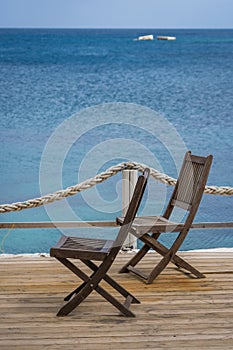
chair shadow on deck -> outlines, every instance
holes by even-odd
[[[178,268],[182,268],[191,273],[198,278],[204,278],[204,275],[186,261],[177,255],[178,250],[185,239],[191,227],[200,203],[204,191],[212,161],[212,155],[204,157],[193,155],[188,151],[185,155],[181,169],[177,181],[176,185],[163,215],[159,216],[141,217],[136,217],[131,228],[130,232],[143,242],[144,244],[134,257],[124,265],[120,271],[121,273],[132,272],[145,280],[149,285],[165,268],[169,262],[174,263]],[[151,248],[163,257],[156,266],[152,268],[152,271],[147,275],[135,267],[150,250]],[[159,242],[158,239],[163,232],[179,232],[177,236],[170,248],[168,248]],[[184,223],[176,223],[169,220],[175,207],[181,208],[187,213],[186,218]],[[125,218],[117,218],[117,223],[121,225]]]
[[[57,316],[63,316],[67,315],[79,305],[94,290],[98,293],[118,309],[124,316],[131,317],[135,316],[133,312],[129,309],[131,303],[140,303],[135,297],[110,277],[107,273],[113,263],[125,240],[130,230],[144,193],[149,175],[149,169],[145,169],[143,175],[139,176],[137,182],[136,186],[125,217],[115,240],[92,239],[86,238],[81,238],[69,236],[62,236],[58,243],[50,249],[50,255],[54,257],[81,279],[84,282],[63,299],[68,302],[58,311]],[[102,279],[106,282],[123,296],[126,298],[123,304],[120,302],[107,291],[100,286]],[[89,276],[72,262],[68,259],[78,259],[87,266],[89,267],[92,272]],[[99,265],[92,261],[100,261]]]

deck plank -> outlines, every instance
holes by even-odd
[[[120,253],[111,270],[111,275],[130,291],[141,301],[140,305],[132,304],[131,308],[136,315],[134,319],[126,318],[119,315],[117,310],[96,293],[92,293],[85,301],[68,316],[63,318],[56,317],[56,313],[62,304],[63,296],[75,287],[79,281],[76,277],[54,259],[44,256],[0,256],[0,350],[36,350],[40,349],[67,350],[75,348],[85,350],[93,349],[97,350],[122,349],[174,349],[233,349],[233,254],[229,252],[186,252],[181,254],[199,269],[207,275],[205,279],[190,278],[180,272],[171,264],[151,285],[147,285],[131,274],[118,274],[119,269],[129,258],[129,254]],[[141,264],[141,268],[145,271],[159,258],[154,254],[150,252]],[[113,295],[117,295],[115,291],[111,291]]]

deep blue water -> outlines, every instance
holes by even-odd
[[[140,105],[157,112],[174,126],[188,149],[197,154],[206,155],[210,153],[214,155],[214,161],[208,181],[208,184],[232,186],[233,162],[232,150],[233,112],[233,30],[92,30],[58,30],[0,29],[0,131],[1,149],[0,156],[1,176],[0,204],[21,201],[40,196],[39,176],[42,155],[46,144],[57,127],[71,116],[88,108],[106,103],[127,103]],[[84,123],[88,130],[75,141],[65,157],[62,172],[62,187],[67,187],[78,182],[78,169],[89,153],[95,148],[96,154],[95,159],[96,169],[103,170],[107,167],[127,159],[136,160],[152,166],[150,158],[141,153],[136,144],[143,145],[157,160],[163,172],[175,177],[177,173],[173,160],[176,144],[172,137],[166,141],[166,145],[151,134],[135,126],[137,115],[126,125],[118,123],[109,116],[109,124],[102,126],[100,115],[93,113],[83,121],[83,115],[74,127],[79,129]],[[47,252],[50,246],[58,239],[60,232],[56,230],[1,230],[0,235],[0,250],[7,253],[30,252]],[[232,197],[225,197],[205,195],[196,219],[204,221],[232,221]],[[233,230],[213,230],[209,231],[191,233],[182,249],[224,247],[233,247]],[[69,203],[81,220],[114,219],[119,212],[111,210],[107,202],[96,201],[95,206],[87,205],[85,199],[80,194],[69,199]],[[37,221],[50,219],[44,208],[37,208],[15,213],[1,214],[0,221]],[[117,196],[116,181],[120,180],[119,175],[98,186],[99,195],[106,201],[114,201]],[[133,41],[133,38],[143,34],[166,35],[177,36],[177,41]],[[63,203],[59,202],[53,206],[60,220],[70,219],[63,215]],[[145,214],[155,215],[156,206],[152,200]],[[135,142],[130,152],[119,138]],[[156,120],[152,117],[146,120],[148,130],[153,129]],[[97,231],[90,234],[112,236],[112,230]],[[52,177],[47,180],[51,186],[50,193],[58,189]],[[118,138],[118,143],[110,142]],[[87,234],[82,230],[79,234]]]

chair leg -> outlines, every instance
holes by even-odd
[[[203,274],[191,265],[177,255],[175,254],[171,260],[171,262],[175,264],[177,267],[181,267],[185,269],[193,274],[198,278],[205,278],[205,275]],[[151,249],[153,249],[161,255],[164,256],[169,252],[169,249],[166,247],[161,243],[155,240],[153,236],[145,235],[144,236],[144,242],[147,242]],[[184,239],[183,239],[179,246],[180,247]],[[177,253],[177,248],[176,251]]]
[[[81,285],[68,295],[66,298],[70,297],[76,294],[71,300],[70,300],[58,311],[57,316],[66,316],[72,311],[94,290],[95,290],[120,311],[124,315],[127,317],[135,317],[132,311],[130,311],[127,304],[122,304],[105,290],[99,286],[100,280],[104,279],[114,287],[116,284],[116,290],[121,291],[124,293],[123,295],[127,294],[126,300],[129,300],[135,303],[140,303],[138,300],[120,286],[112,279],[108,275],[102,276],[99,268],[93,263],[89,260],[89,265],[93,267],[93,265],[95,270],[90,278],[75,265],[68,260],[64,258],[57,258],[58,260],[84,281]]]
[[[127,298],[130,296],[132,300],[131,303],[135,303],[140,304],[140,301],[136,298],[130,293],[120,285],[108,275],[106,274],[103,279],[116,290],[123,296],[126,298]],[[83,260],[81,261],[94,271],[97,271],[98,267],[98,266],[93,263],[92,261],[88,260]]]
[[[147,284],[152,283],[155,278],[161,273],[168,264],[170,262],[174,263],[176,266],[181,267],[185,269],[190,272],[198,278],[204,278],[205,276],[199,271],[194,267],[181,258],[176,254],[178,250],[183,242],[188,232],[182,231],[178,236],[174,242],[170,249],[169,249],[159,242],[157,240],[160,234],[156,233],[151,235],[145,234],[140,238],[144,243],[144,245],[139,251],[119,272],[126,272],[131,271],[140,276],[145,280]],[[163,256],[160,262],[156,265],[148,276],[145,275],[138,270],[131,268],[137,264],[144,256],[151,248],[158,253]]]
[[[65,316],[67,315],[77,307],[83,300],[87,298],[87,297],[93,290],[93,289],[90,284],[91,283],[86,283],[82,289],[80,290],[78,294],[77,294],[67,303],[58,311],[57,316]]]
[[[82,284],[70,293],[64,298],[64,301],[69,301],[73,296],[74,295],[79,293],[79,291],[81,291],[84,286],[85,286],[87,282],[83,282]]]
[[[172,245],[170,249],[166,248],[166,247],[159,243],[160,247],[163,251],[162,255],[165,255],[155,268],[151,272],[147,281],[148,284],[153,282],[153,281],[164,269],[167,266],[170,261],[174,263],[178,263],[178,265],[183,267],[195,274],[198,278],[201,278],[206,277],[189,264],[184,261],[183,259],[179,258],[176,254],[181,245],[186,237],[188,233],[188,231],[182,231],[178,236]]]
[[[190,272],[198,278],[205,278],[205,275],[203,274],[194,267],[184,260],[177,255],[176,254],[181,245],[186,237],[187,233],[183,232],[181,232],[176,239],[173,244],[171,248],[169,249],[159,242],[155,240],[154,245],[150,240],[150,246],[160,254],[165,257],[170,251],[173,259],[169,260],[178,267],[181,267],[185,269]],[[147,238],[150,239],[150,237]]]
[[[70,293],[64,298],[64,301],[69,301],[72,297],[73,295],[78,294],[79,291],[84,287],[87,282],[83,282],[83,283]],[[74,268],[76,272],[77,271],[76,268],[75,264],[73,268],[73,270]],[[94,273],[93,271],[93,274],[88,278],[92,278],[92,277]],[[76,275],[78,274],[73,271]],[[96,269],[97,270],[92,270],[94,271],[98,270]],[[97,265],[96,268],[98,268]]]
[[[161,260],[151,272],[148,277],[146,281],[147,284],[151,284],[156,277],[162,272],[171,260],[171,257],[170,250],[167,255],[164,256]]]
[[[129,272],[128,267],[129,266],[135,266],[146,254],[150,249],[150,247],[149,246],[145,244],[124,266],[120,269],[119,273],[125,273]]]
[[[127,262],[128,263],[124,265],[119,272],[122,273],[130,272],[129,271],[128,266],[132,266],[132,267],[136,266],[141,259],[146,255],[151,248],[151,246],[147,244],[148,243],[144,241],[145,244],[141,247],[139,251]],[[156,232],[158,233],[151,234],[153,235],[151,236],[147,235],[151,238],[156,239],[160,236],[160,232]]]
[[[94,290],[95,290],[107,300],[114,306],[124,315],[127,317],[135,317],[134,312],[130,311],[128,307],[122,304],[116,299],[108,293],[108,292],[98,285],[94,288],[91,285],[91,279],[79,292],[79,293],[74,296],[68,303],[61,308],[57,314],[57,316],[62,317],[67,315],[72,311]]]
[[[130,295],[126,298],[126,300],[125,304],[120,303],[118,300],[108,293],[108,292],[98,285],[95,289],[100,294],[114,306],[125,316],[128,317],[135,317],[134,313],[129,309],[130,304],[132,299]],[[130,300],[130,302],[129,303],[126,301]]]
[[[183,268],[188,271],[194,275],[198,278],[205,278],[205,275],[203,274],[194,267],[181,258],[177,255],[175,255],[171,261],[179,268]]]

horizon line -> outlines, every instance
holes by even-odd
[[[105,27],[61,27],[53,26],[55,27],[38,26],[34,27],[28,26],[7,26],[1,27],[0,25],[0,29],[60,29],[75,30],[73,29],[82,30],[91,30],[89,29],[98,30],[128,30],[233,30],[233,27],[156,27]]]

